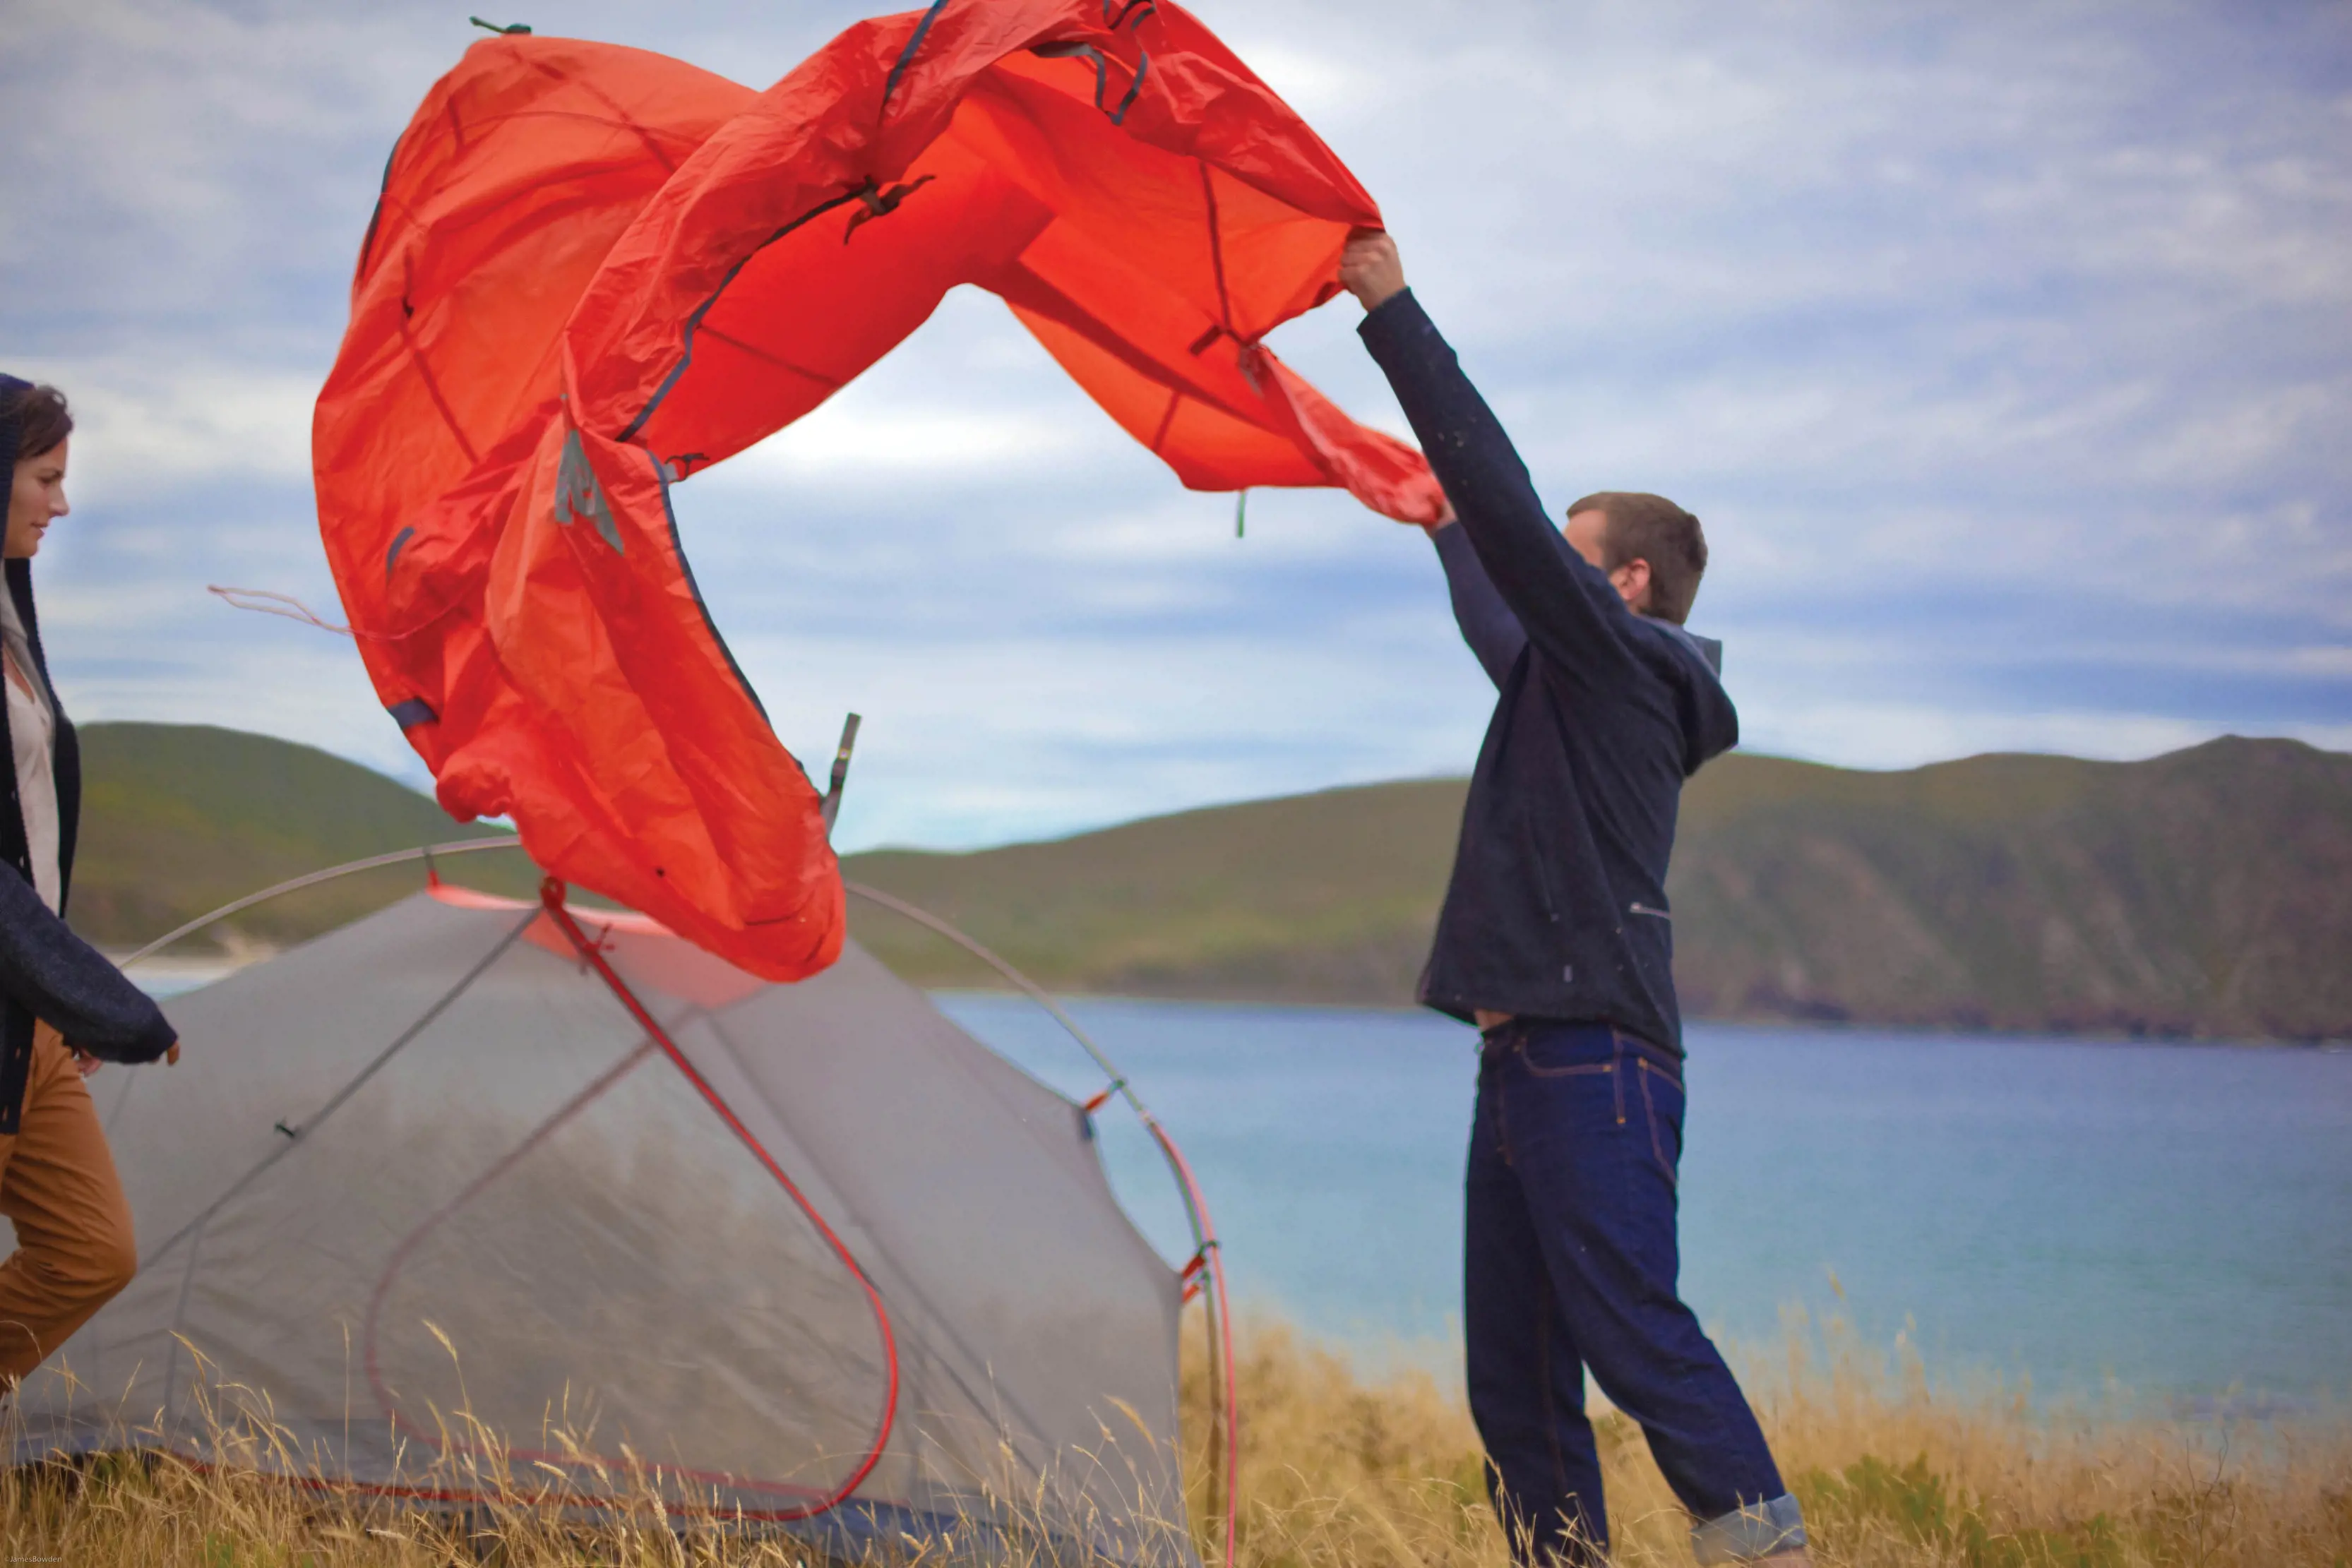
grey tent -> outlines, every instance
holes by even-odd
[[[93,1082],[141,1235],[140,1277],[18,1392],[18,1455],[144,1446],[398,1494],[466,1502],[498,1465],[577,1504],[655,1496],[677,1513],[774,1522],[854,1547],[860,1539],[1033,1532],[1065,1555],[1190,1562],[1177,1448],[1177,1330],[1184,1279],[1149,1247],[1111,1196],[1084,1110],[1003,1061],[853,944],[833,969],[796,986],[765,984],[638,917],[525,905],[439,886],[174,1001],[188,1058],[178,1069],[110,1070]]]

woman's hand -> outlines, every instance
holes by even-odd
[[[68,1049],[71,1054],[78,1073],[86,1080],[103,1065],[101,1060],[79,1047],[68,1045]],[[166,1065],[176,1065],[181,1057],[181,1045],[175,1039],[162,1059]]]

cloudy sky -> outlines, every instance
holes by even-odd
[[[1722,639],[1750,748],[1877,768],[2005,748],[2140,758],[2229,731],[2352,745],[2352,5],[2323,3],[1587,5],[1560,0],[1202,0],[1196,9],[1318,126],[1383,204],[1418,290],[1511,428],[1554,506],[1597,487],[1663,490],[1706,520],[1715,560],[1692,624]],[[723,629],[793,748],[820,758],[847,708],[867,716],[844,841],[969,845],[1071,830],[1160,810],[1373,779],[1467,771],[1492,695],[1454,634],[1425,539],[1324,492],[1257,492],[1237,541],[1231,498],[1187,493],[1076,392],[993,298],[962,290],[892,357],[803,423],[678,490],[687,542]],[[475,37],[460,5],[8,0],[0,9],[0,89],[12,126],[0,181],[0,367],[59,382],[76,402],[75,511],[42,556],[44,624],[77,716],[226,723],[305,740],[422,781],[343,639],[221,605],[208,582],[278,590],[335,613],[307,477],[310,404],[338,345],[351,268],[386,153],[421,94]],[[634,43],[765,86],[865,7],[498,0],[540,30]],[[1362,418],[1402,430],[1342,299],[1275,335],[1275,347]]]

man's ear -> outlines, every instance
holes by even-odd
[[[1612,582],[1629,607],[1638,612],[1644,612],[1648,609],[1651,580],[1651,565],[1644,558],[1635,558],[1619,565],[1610,575]]]

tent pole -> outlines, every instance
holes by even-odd
[[[367,857],[288,880],[236,899],[163,935],[116,964],[122,968],[153,956],[164,948],[229,916],[284,894],[360,872],[418,861],[430,862],[431,856],[522,848],[517,836],[449,841]]]
[[[1212,1412],[1210,1504],[1214,1511],[1222,1500],[1224,1568],[1232,1568],[1236,1542],[1238,1473],[1237,1393],[1229,1310],[1221,1247],[1198,1184],[1173,1138],[1140,1099],[1116,1063],[1051,995],[996,953],[941,918],[876,888],[845,879],[845,891],[920,925],[977,957],[1045,1009],[1110,1078],[1114,1087],[1158,1145],[1177,1183],[1196,1246],[1194,1262],[1210,1275],[1203,1301],[1209,1338]]]

